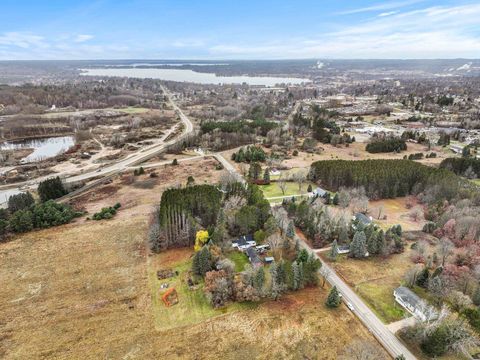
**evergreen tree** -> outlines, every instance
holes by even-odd
[[[280,297],[282,289],[278,283],[277,267],[276,263],[273,263],[270,267],[271,282],[270,295],[272,299],[276,300]]]
[[[263,289],[265,282],[265,276],[264,267],[262,266],[260,266],[255,273],[253,279],[253,286],[259,295],[263,294]]]
[[[333,205],[338,205],[339,203],[339,197],[338,192],[336,193],[335,194],[332,201]]]
[[[311,193],[313,191],[312,186],[310,183],[307,188],[307,192]]]
[[[44,180],[39,183],[37,191],[39,195],[42,202],[45,202],[51,199],[56,199],[61,197],[67,194],[67,192],[60,178],[61,177],[57,177]]]
[[[206,273],[212,270],[212,256],[208,247],[209,246],[205,246],[195,254],[192,264],[192,270],[194,274],[199,276],[204,277]]]
[[[33,197],[30,192],[25,192],[27,193],[21,193],[13,195],[8,198],[8,209],[11,215],[17,211],[27,209],[32,206],[35,202]]]
[[[263,180],[265,184],[270,184],[270,175],[269,168],[266,168],[263,175]]]
[[[356,258],[364,258],[367,251],[366,244],[366,237],[364,232],[362,231],[357,231],[354,236],[352,241],[350,245],[350,256]]]
[[[261,165],[256,162],[252,162],[249,168],[248,177],[252,180],[258,180],[260,176],[261,170]]]
[[[293,221],[290,221],[286,230],[286,235],[289,239],[293,239],[295,235],[295,231]]]
[[[331,246],[331,248],[328,256],[331,260],[336,261],[337,258],[339,253],[339,249],[338,247],[337,240],[334,240]]]
[[[295,261],[292,265],[293,279],[293,290],[303,289],[304,285],[304,284],[303,263]]]
[[[477,286],[477,287],[472,297],[472,299],[473,303],[477,306],[480,306],[480,286]]]
[[[386,254],[387,250],[387,246],[385,236],[384,231],[380,229],[376,234],[377,252],[377,254],[381,254],[382,255]]]
[[[426,266],[423,270],[421,270],[417,276],[416,280],[416,284],[421,287],[423,288],[427,288],[430,275],[429,270]]]
[[[335,308],[339,306],[341,302],[340,294],[339,293],[336,287],[337,286],[333,286],[329,293],[329,294],[326,301],[326,306],[330,308]]]
[[[368,237],[366,234],[367,238],[367,249],[370,255],[370,256],[378,254],[377,234],[376,232],[372,232]]]

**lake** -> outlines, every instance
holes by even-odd
[[[251,76],[244,75],[240,76],[218,76],[213,73],[202,73],[186,69],[161,69],[139,68],[93,68],[91,69],[80,69],[83,76],[98,76],[121,77],[142,78],[161,79],[159,80],[182,82],[189,82],[201,84],[241,84],[245,83],[249,85],[265,86],[270,87],[279,84],[299,84],[312,81],[308,79],[283,77]]]
[[[0,150],[12,150],[28,148],[34,149],[34,151],[29,155],[21,160],[21,162],[34,162],[46,159],[63,153],[75,144],[74,137],[72,136],[64,136],[62,137],[55,137],[45,138],[29,139],[18,141],[5,142],[0,145]]]

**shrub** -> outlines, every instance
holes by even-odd
[[[21,193],[14,195],[10,196],[8,200],[8,209],[11,214],[15,213],[17,211],[27,209],[32,206],[35,202],[33,197],[30,192],[25,192],[27,193]]]
[[[56,199],[61,197],[67,194],[67,192],[60,178],[58,177],[48,179],[43,181],[39,183],[37,192],[38,191],[41,201],[45,202],[52,199]]]
[[[19,210],[12,215],[9,221],[9,225],[11,230],[18,233],[27,232],[33,230],[33,213],[29,210]]]
[[[119,202],[112,207],[108,207],[102,208],[100,212],[95,213],[92,218],[94,220],[111,219],[116,214],[117,210],[120,206]]]

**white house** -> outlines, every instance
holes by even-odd
[[[436,317],[436,313],[433,307],[429,305],[417,295],[407,287],[401,286],[394,290],[394,296],[397,303],[398,303],[416,318],[422,321],[431,320]]]

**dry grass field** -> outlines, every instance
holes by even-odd
[[[253,308],[239,308],[225,314],[219,314],[194,324],[161,331],[162,312],[154,312],[153,295],[156,290],[149,277],[150,272],[158,266],[168,266],[169,255],[178,260],[178,254],[149,255],[145,250],[144,240],[151,206],[159,202],[162,190],[177,183],[185,183],[188,175],[193,175],[198,183],[215,182],[221,172],[214,170],[215,162],[209,159],[157,169],[159,178],[137,177],[133,183],[126,177],[82,196],[75,201],[91,213],[104,206],[120,202],[123,206],[112,220],[88,221],[82,218],[70,224],[18,236],[8,243],[0,244],[0,280],[3,288],[0,294],[0,358],[9,359],[211,359],[220,357],[224,359],[339,359],[346,346],[356,339],[374,342],[373,338],[354,316],[343,306],[336,310],[328,310],[324,305],[327,289],[308,289],[286,296],[278,302],[268,301]]]

